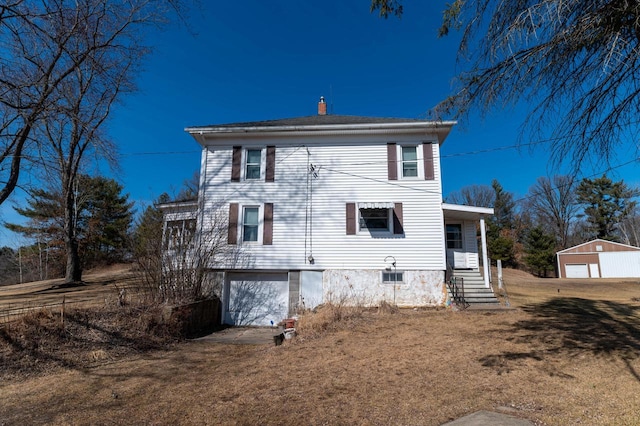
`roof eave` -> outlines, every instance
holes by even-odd
[[[311,125],[258,126],[249,126],[243,127],[221,126],[188,127],[183,130],[193,135],[247,133],[265,133],[288,132],[315,132],[345,130],[407,130],[422,129],[446,131],[445,137],[457,122],[455,121],[426,121],[422,122],[375,123],[339,124]]]

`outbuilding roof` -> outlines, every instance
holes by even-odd
[[[601,239],[595,239],[560,251],[556,254],[567,254],[590,253],[620,251],[640,251],[640,248],[634,246]]]

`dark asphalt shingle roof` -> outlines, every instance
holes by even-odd
[[[401,123],[414,122],[421,122],[428,121],[423,119],[372,117],[345,115],[329,115],[316,115],[272,120],[208,125],[209,126],[196,126],[190,127],[191,129],[206,128],[233,128],[256,127],[302,126],[319,125],[338,125],[361,124]]]

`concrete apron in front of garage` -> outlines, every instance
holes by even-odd
[[[267,344],[274,344],[274,340],[273,336],[280,334],[281,332],[278,328],[266,327],[230,327],[193,340],[196,341],[202,341],[223,343],[230,344],[250,344],[254,345]]]

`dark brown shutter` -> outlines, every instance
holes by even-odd
[[[393,233],[397,235],[400,234],[404,234],[403,223],[403,208],[402,203],[395,203],[393,211]]]
[[[230,203],[229,208],[228,233],[228,244],[237,244],[238,215],[239,205],[238,203]]]
[[[273,203],[264,203],[264,211],[263,234],[263,245],[273,245]]]
[[[231,181],[236,182],[240,181],[241,172],[242,146],[233,146],[232,164],[232,168]]]
[[[266,165],[265,182],[274,182],[275,172],[275,160],[276,146],[266,146]]]
[[[388,180],[397,180],[397,149],[395,143],[387,143],[388,169]]]
[[[423,144],[424,160],[424,164],[425,180],[435,180],[434,167],[433,150],[432,143],[428,142]]]
[[[346,203],[346,235],[356,235],[356,207],[355,203]]]

